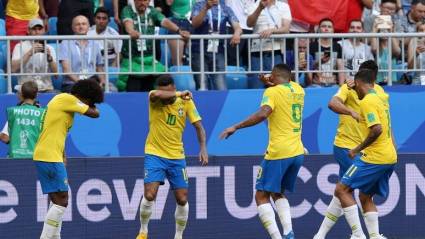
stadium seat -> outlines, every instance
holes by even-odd
[[[111,67],[111,65],[108,69],[109,77],[109,82],[115,85],[116,85],[117,79],[118,81],[118,77],[119,75],[118,74],[114,74],[112,73],[118,72],[121,70],[117,67]]]
[[[226,71],[227,69],[226,80],[227,88],[230,89],[247,89],[248,87],[248,83],[247,76],[243,67],[231,66],[227,66]]]
[[[188,74],[172,74],[177,90],[196,90],[196,87],[193,74],[186,73]],[[186,65],[182,65],[184,66],[173,66],[169,68],[169,72],[192,72],[191,67]]]
[[[113,7],[113,0],[104,0],[104,7],[108,9],[110,15],[113,16],[114,12]],[[112,19],[113,21],[113,18]]]
[[[5,21],[4,19],[0,19],[0,36],[6,36],[6,30]],[[3,46],[4,46],[8,45],[6,43],[6,41],[0,41],[0,47],[5,54],[5,51],[3,51]]]
[[[5,50],[4,52],[2,48],[2,51],[0,53],[0,68],[1,70],[5,70],[6,68],[6,60],[7,56],[4,54],[6,54]]]
[[[7,92],[7,79],[5,75],[4,76],[4,71],[0,69],[0,94],[8,93]]]
[[[119,28],[115,21],[114,22],[114,17],[110,17],[109,21],[108,26],[112,28],[118,32],[119,32]]]
[[[57,17],[50,17],[48,20],[48,35],[57,35]]]
[[[61,91],[63,78],[63,75],[57,75],[55,79],[54,75],[51,79],[52,79],[52,83],[55,90]],[[63,73],[62,65],[59,62],[58,67],[58,73]]]

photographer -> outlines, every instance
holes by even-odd
[[[38,40],[34,41],[23,41],[17,44],[12,53],[11,71],[14,73],[57,73],[58,71],[56,61],[56,55],[54,49],[42,40]],[[37,85],[40,92],[51,92],[54,90],[52,82],[51,76],[34,74],[32,75],[18,76],[18,83],[20,85],[28,81],[34,81]],[[28,29],[28,36],[41,36],[45,34],[45,28],[42,19],[34,19],[29,22]]]
[[[414,72],[414,77],[412,83],[412,84],[419,85],[425,85],[425,71],[424,73],[425,65],[425,38],[421,37],[417,38],[412,38],[409,43],[408,52],[408,68],[410,69],[414,69],[423,70],[418,72]],[[417,26],[417,32],[424,33],[425,31],[425,23],[419,23]]]
[[[397,68],[396,65],[397,58],[400,57],[401,53],[400,41],[396,38],[392,38],[390,43],[387,37],[382,37],[378,39],[376,38],[371,38],[371,48],[374,55],[377,60],[379,69],[385,72],[378,72],[376,83],[382,85],[387,85],[389,81],[388,76],[390,75],[385,70],[388,70],[389,68],[388,62],[391,61],[392,67],[390,68],[394,69]],[[373,33],[390,33],[394,32],[395,27],[394,23],[391,18],[387,15],[381,15],[376,17],[373,25]],[[391,72],[391,81],[396,82],[398,81],[396,72]],[[391,53],[389,50],[389,44],[391,44]]]

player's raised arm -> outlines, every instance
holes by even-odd
[[[203,166],[208,164],[208,156],[206,144],[206,133],[201,121],[197,121],[193,123],[193,125],[196,130],[198,142],[200,146],[199,159],[199,160]]]
[[[151,102],[154,102],[158,100],[167,100],[171,99],[175,97],[180,97],[183,99],[187,100],[192,99],[192,94],[191,92],[186,90],[184,91],[177,91],[159,90],[153,90],[155,91],[151,91],[149,95],[149,98]]]
[[[329,102],[328,104],[328,108],[334,112],[338,114],[350,115],[351,116],[358,121],[360,120],[360,118],[359,114],[352,109],[343,104],[343,100],[337,96],[333,96]]]
[[[238,123],[224,130],[220,135],[220,139],[226,139],[229,137],[239,129],[240,129],[253,126],[267,119],[272,112],[272,108],[268,105],[263,105],[257,112],[251,115],[245,120]]]
[[[79,81],[75,84],[71,90],[71,94],[78,98],[82,102],[68,106],[68,111],[75,112],[79,113],[92,118],[98,118],[100,115],[99,111],[94,104],[102,103],[104,99],[104,94],[102,89],[98,82],[91,80],[82,80],[84,81]]]

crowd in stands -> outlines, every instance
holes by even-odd
[[[227,66],[241,66],[250,73],[247,78],[247,88],[264,88],[257,73],[270,71],[274,64],[285,62],[295,71],[301,71],[297,76],[304,87],[331,87],[343,84],[347,78],[351,78],[362,62],[372,59],[379,63],[380,72],[377,81],[380,85],[393,84],[425,84],[425,73],[395,71],[388,74],[387,69],[425,69],[425,38],[349,38],[345,39],[323,38],[301,38],[295,43],[293,39],[270,38],[275,34],[288,34],[297,32],[332,33],[336,31],[332,16],[323,19],[315,26],[301,23],[292,19],[290,4],[285,0],[63,0],[2,0],[0,4],[4,5],[5,31],[8,36],[24,35],[41,36],[46,34],[104,36],[130,35],[129,40],[106,40],[106,46],[104,40],[64,40],[55,46],[44,40],[11,42],[11,73],[51,73],[16,76],[18,85],[28,81],[36,81],[40,92],[69,92],[75,82],[93,77],[93,73],[99,73],[95,77],[101,85],[105,87],[105,58],[110,68],[123,72],[143,72],[143,74],[120,74],[117,80],[109,85],[110,91],[148,91],[152,89],[159,72],[169,71],[174,66],[188,66],[194,72],[220,72],[203,77],[199,74],[194,74],[195,88],[203,90],[228,90],[225,72]],[[396,32],[400,33],[425,32],[425,0],[351,0],[363,7],[363,15],[350,19],[347,33],[383,33]],[[181,35],[181,40],[167,40],[168,46],[155,40],[143,39],[143,35],[158,35],[158,28],[160,34]],[[210,39],[201,44],[200,40],[190,40],[190,35],[205,35],[209,34],[231,34],[231,38],[226,40]],[[249,40],[240,38],[244,34],[259,34],[260,38]],[[163,59],[165,47],[170,49],[168,53],[171,59]],[[61,77],[54,74],[59,72],[70,73]],[[60,86],[54,83],[60,79]]]

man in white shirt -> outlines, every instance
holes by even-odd
[[[255,6],[255,0],[225,0],[225,4],[231,8],[238,19],[243,32],[242,34],[252,34],[252,28],[247,26],[247,18],[250,13],[249,10]],[[249,47],[247,39],[241,39],[239,45],[239,52],[236,46],[232,46],[228,40],[227,53],[228,60],[227,61],[228,65],[236,66],[238,65],[237,58],[239,55],[239,66],[248,66],[248,49]],[[228,25],[227,30],[229,34],[233,34],[233,28]]]
[[[18,76],[18,83],[20,85],[28,81],[34,81],[37,85],[40,92],[50,92],[54,91],[51,76],[47,75],[41,75],[36,73],[57,73],[56,54],[54,48],[46,43],[44,40],[34,40],[23,41],[17,44],[14,49],[12,54],[11,71],[14,73],[35,73],[31,75]],[[28,27],[28,35],[33,36],[41,36],[45,34],[45,29],[43,21],[39,18],[30,20]]]
[[[108,26],[109,18],[109,14],[108,10],[104,7],[100,7],[96,10],[95,17],[95,24],[90,29],[87,34],[89,36],[117,36],[120,34],[115,30]],[[107,40],[107,50],[104,50],[104,41],[99,39],[98,43],[101,49],[102,57],[105,57],[105,53],[107,53],[108,62],[109,66],[117,67],[120,59],[120,55],[122,46],[122,40]]]
[[[362,42],[360,38],[355,39],[351,38],[349,39],[345,39],[338,42],[342,48],[342,52],[344,63],[345,70],[350,70],[350,72],[347,72],[346,75],[347,78],[354,79],[354,75],[358,70],[360,64],[367,60],[373,60],[374,58],[370,46]],[[350,22],[349,33],[364,33],[363,25],[362,21],[358,20],[354,20]]]
[[[273,34],[282,34],[289,33],[289,29],[292,18],[289,5],[286,3],[275,0],[258,0],[254,6],[250,10],[250,14],[247,19],[247,27],[253,27],[253,34],[259,34],[262,39],[256,39],[251,41],[251,71],[271,71],[274,65],[284,62],[283,61],[282,51],[286,50],[283,47],[284,42],[278,38],[273,40],[269,37]],[[261,82],[256,79],[258,77],[254,77],[248,82],[250,88],[262,88],[263,86]],[[260,53],[262,49],[262,66],[260,59]]]

